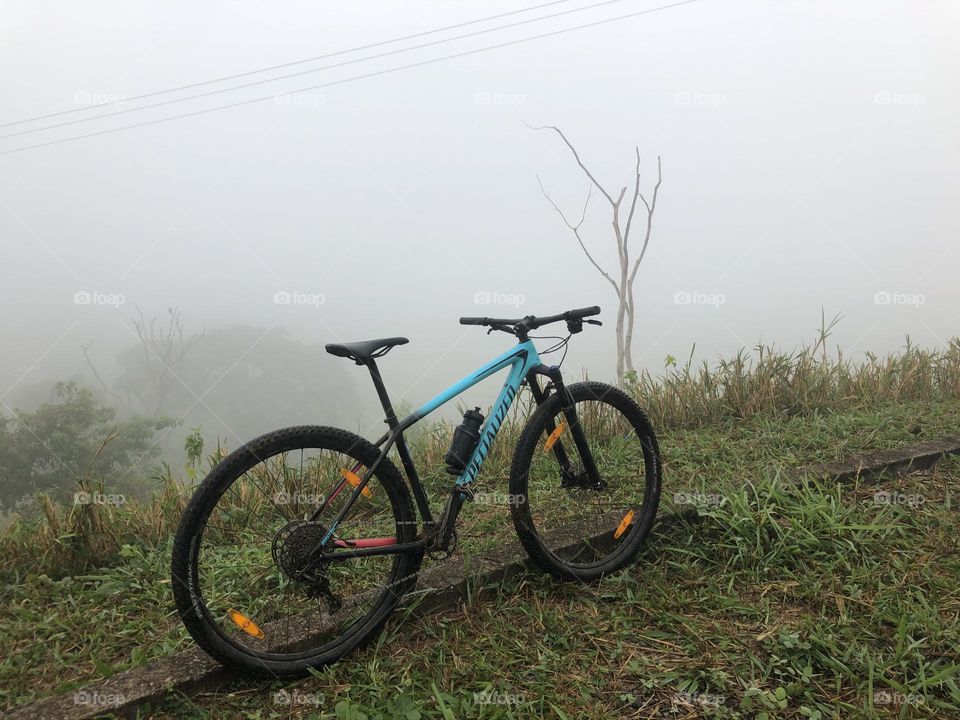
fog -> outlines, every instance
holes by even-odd
[[[186,417],[170,438],[177,448],[191,423],[237,442],[282,424],[329,422],[377,435],[376,399],[364,369],[315,349],[324,343],[403,335],[411,339],[379,362],[391,394],[414,407],[509,346],[509,337],[456,323],[460,315],[521,316],[599,304],[605,324],[574,337],[563,369],[607,380],[615,375],[614,294],[541,193],[537,178],[571,218],[582,209],[589,183],[557,136],[529,126],[558,125],[592,171],[613,192],[630,183],[639,147],[643,190],[650,192],[659,154],[664,174],[649,249],[636,281],[638,316],[633,352],[638,367],[660,373],[667,355],[716,359],[763,341],[791,348],[812,340],[822,315],[844,315],[832,339],[852,356],[896,350],[907,334],[920,345],[941,346],[956,333],[960,129],[957,125],[960,9],[950,2],[778,2],[701,0],[638,16],[247,105],[0,156],[0,236],[4,257],[0,394],[5,414],[47,398],[52,381],[72,378],[102,392],[82,352],[85,346],[107,389],[115,392],[123,370],[118,359],[136,345],[135,317],[168,319],[168,307],[180,310],[185,334],[207,333],[191,352],[192,375],[177,379],[179,398],[165,411]],[[362,46],[517,9],[517,3],[266,3],[7,2],[0,25],[0,124],[81,107],[82,112],[0,129],[5,134],[374,54],[587,5],[558,4],[495,21],[228,82],[106,108],[88,106]],[[551,19],[231,92],[1,140],[1,151],[318,85],[663,6],[643,0],[616,2]],[[584,240],[599,263],[612,271],[617,259],[608,210],[595,195],[583,223]],[[499,383],[495,379],[464,397],[465,403],[489,403]],[[286,383],[284,392],[264,393],[258,384],[264,375]],[[223,332],[247,342],[224,351]]]

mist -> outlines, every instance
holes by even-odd
[[[663,178],[649,249],[637,276],[636,367],[660,373],[668,356],[715,360],[763,342],[790,348],[812,341],[822,317],[842,316],[830,341],[851,357],[894,351],[906,341],[941,347],[956,331],[958,237],[957,6],[946,2],[767,3],[702,1],[363,79],[350,78],[660,6],[625,2],[220,95],[0,140],[0,152],[271,94],[277,99],[0,156],[0,238],[4,250],[1,397],[4,413],[41,404],[56,381],[73,379],[128,414],[155,412],[123,390],[144,389],[122,364],[138,348],[137,317],[164,325],[175,307],[187,338],[197,338],[161,412],[182,421],[163,442],[175,454],[194,425],[231,446],[282,425],[311,422],[341,425],[372,437],[381,433],[377,401],[364,368],[323,353],[322,344],[401,335],[411,339],[379,362],[394,401],[412,409],[510,346],[510,338],[457,324],[459,315],[540,316],[597,303],[605,324],[573,338],[564,371],[606,380],[614,378],[616,296],[543,195],[537,178],[569,217],[579,216],[590,184],[557,136],[531,127],[560,126],[598,179],[616,191],[631,181],[638,148],[643,191],[651,190],[661,155]],[[364,3],[330,9],[313,4],[59,3],[6,3],[0,34],[0,123],[71,110],[343,50],[517,9],[508,3]],[[599,265],[613,270],[617,254],[602,198],[592,198],[581,232]],[[2,129],[1,135],[127,107],[114,105]],[[499,384],[494,378],[464,397],[467,404],[489,405]],[[391,45],[319,62],[326,65],[398,48]],[[440,35],[446,37],[518,21],[513,17]],[[304,93],[297,89],[339,80],[343,83]]]

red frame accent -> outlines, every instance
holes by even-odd
[[[344,548],[363,548],[388,546],[397,544],[396,537],[381,537],[379,538],[371,538],[351,540],[335,540],[334,546]]]
[[[378,538],[364,538],[353,540],[345,540],[339,539],[334,541],[334,546],[342,548],[367,548],[388,546],[397,544],[397,537],[382,537]],[[342,490],[347,484],[347,480],[342,477],[337,486],[327,501],[328,503],[334,499]],[[359,463],[354,466],[353,471],[355,473],[363,466]]]

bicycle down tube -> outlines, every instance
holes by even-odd
[[[540,365],[540,359],[535,346],[531,340],[524,340],[477,370],[437,395],[408,416],[398,422],[376,445],[382,445],[380,454],[375,462],[368,468],[318,546],[311,554],[326,545],[333,536],[339,523],[345,516],[382,461],[404,431],[444,404],[495,373],[509,367],[510,371],[489,415],[484,422],[477,444],[464,470],[457,479],[443,518],[441,538],[448,537],[463,500],[463,488],[474,480],[519,389],[522,382],[529,372]],[[384,551],[386,546],[378,546],[377,550]],[[336,556],[348,556],[338,552]]]

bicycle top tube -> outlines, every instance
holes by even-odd
[[[435,396],[415,411],[414,416],[419,419],[429,414],[453,398],[500,370],[512,365],[514,369],[508,378],[508,384],[514,375],[519,376],[514,393],[519,387],[519,383],[531,368],[537,367],[540,363],[540,358],[532,341],[526,340],[521,342],[448,388]]]

